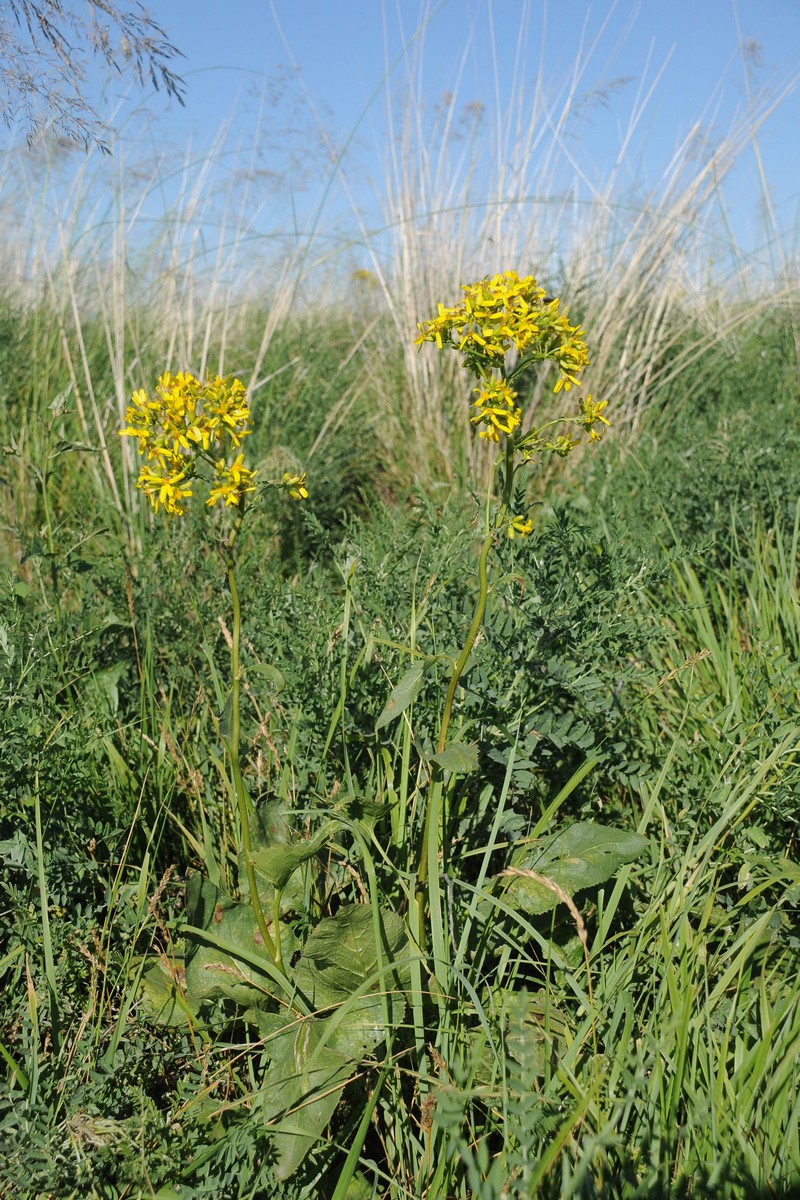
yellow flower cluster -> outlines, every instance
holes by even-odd
[[[418,324],[419,335],[414,342],[420,349],[425,342],[433,342],[440,348],[454,348],[463,355],[463,364],[479,382],[471,423],[480,427],[479,437],[498,444],[503,434],[527,462],[543,451],[566,457],[581,441],[569,432],[550,437],[543,432],[554,425],[568,423],[589,431],[589,441],[598,441],[609,422],[603,414],[607,401],[593,401],[590,394],[580,401],[579,415],[558,417],[539,430],[531,429],[522,436],[519,432],[523,417],[513,381],[532,363],[552,361],[560,372],[554,388],[556,393],[580,385],[580,374],[590,362],[581,327],[571,325],[557,298],[550,299],[532,276],[520,277],[515,271],[507,271],[461,287],[465,298],[453,308],[438,304],[438,316]],[[505,355],[513,349],[521,361],[507,369]],[[520,525],[509,528],[510,536],[524,535],[525,531]]]
[[[287,472],[283,476],[281,485],[288,493],[291,498],[297,500],[305,500],[310,496],[307,487],[307,475],[305,472],[300,475],[294,475]]]
[[[229,451],[240,447],[243,438],[251,432],[248,426],[250,414],[244,385],[237,379],[210,374],[203,383],[191,374],[166,372],[157,381],[155,398],[142,389],[134,392],[126,414],[127,425],[119,434],[137,439],[139,454],[154,466],[142,466],[137,483],[156,512],[162,507],[170,516],[182,516],[186,510],[186,502],[192,495],[191,483],[201,460],[207,462],[214,470],[216,480],[206,504],[213,506],[222,499],[227,506],[238,505],[246,494],[254,491],[255,472],[244,467],[242,452],[230,462]]]
[[[463,365],[477,380],[471,423],[480,427],[479,437],[498,444],[503,436],[508,440],[505,448],[503,518],[509,539],[528,537],[534,528],[531,518],[520,515],[506,517],[513,493],[514,461],[518,453],[523,462],[531,462],[544,451],[565,458],[580,442],[580,434],[588,429],[590,441],[598,441],[609,422],[604,415],[606,401],[593,401],[591,394],[580,400],[578,414],[558,416],[522,434],[523,415],[513,383],[533,363],[551,361],[558,369],[555,393],[581,385],[580,374],[590,362],[581,327],[571,325],[557,298],[549,298],[531,275],[522,277],[512,270],[462,286],[463,300],[450,308],[439,302],[437,316],[418,324],[419,335],[414,342],[420,349],[426,341],[461,352]],[[515,351],[519,361],[507,367],[506,355]],[[566,432],[555,432],[553,426],[568,427]]]
[[[474,404],[478,411],[470,418],[473,424],[483,424],[487,427],[480,431],[479,437],[499,443],[501,433],[508,437],[521,422],[521,410],[516,404],[517,395],[503,379],[495,379],[482,388],[473,389],[479,395]]]
[[[583,329],[570,324],[566,314],[560,312],[560,300],[547,298],[545,292],[531,276],[520,277],[515,271],[508,271],[461,287],[465,297],[460,304],[449,308],[439,303],[437,317],[418,324],[419,335],[413,343],[420,347],[426,342],[434,342],[441,349],[446,344],[462,353],[465,365],[477,375],[485,376],[486,371],[502,365],[507,352],[513,348],[520,357],[535,361],[555,361],[561,374],[555,390],[567,389],[579,383],[577,376],[589,362],[587,347],[582,339]]]
[[[609,427],[610,423],[603,413],[608,401],[594,401],[590,393],[579,401],[579,415],[574,417],[565,417],[558,421],[549,422],[541,429],[531,428],[516,444],[516,448],[522,455],[524,461],[532,461],[536,454],[545,451],[565,457],[580,444],[580,438],[569,431],[552,437],[546,436],[544,431],[549,425],[569,423],[589,431],[589,442],[601,441],[603,430],[597,426]]]
[[[212,488],[206,502],[208,506],[213,506],[220,500],[224,500],[227,507],[239,504],[244,495],[255,490],[254,485],[255,472],[243,467],[243,455],[241,452],[229,465],[223,460],[219,460],[215,463],[216,483]]]
[[[590,430],[589,441],[597,441],[601,439],[603,431],[596,428],[599,423],[609,428],[610,423],[606,417],[602,415],[604,410],[607,406],[607,401],[594,401],[590,393],[580,401],[581,416],[580,421],[583,426]]]

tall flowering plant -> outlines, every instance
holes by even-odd
[[[531,535],[534,523],[529,515],[513,511],[517,470],[538,462],[547,453],[566,458],[580,443],[585,434],[591,443],[600,440],[609,422],[604,414],[608,402],[593,400],[591,393],[579,399],[576,413],[552,416],[537,424],[528,422],[521,406],[518,381],[533,365],[550,362],[556,367],[555,394],[581,388],[581,374],[590,362],[583,329],[571,323],[558,298],[549,298],[534,278],[508,271],[462,286],[463,299],[449,307],[439,302],[437,315],[419,324],[415,346],[433,343],[440,350],[452,349],[461,355],[462,365],[474,380],[471,421],[481,438],[500,450],[493,464],[487,499],[484,538],[478,558],[478,599],[464,645],[454,665],[440,723],[436,756],[446,749],[455,693],[483,622],[488,594],[488,558],[497,536],[503,532],[511,539]],[[435,876],[443,841],[445,820],[442,810],[442,792],[434,757],[434,770],[418,858],[417,890],[419,915],[418,939],[425,945],[426,913],[430,907],[429,878]],[[493,506],[496,472],[500,477],[499,497]],[[435,960],[444,953],[444,946],[433,946]]]
[[[137,483],[155,513],[162,512],[175,519],[186,514],[196,482],[205,480],[208,492],[205,504],[212,508],[221,502],[236,512],[222,548],[232,605],[231,664],[231,715],[228,747],[234,791],[240,820],[242,851],[250,896],[263,945],[277,969],[283,969],[279,924],[275,920],[271,934],[259,899],[252,856],[249,802],[243,779],[240,756],[241,609],[236,578],[236,546],[251,496],[256,492],[256,471],[245,466],[242,442],[252,431],[246,389],[239,379],[210,374],[202,381],[190,373],[165,373],[158,379],[153,397],[142,389],[134,392],[120,436],[135,438],[142,463]],[[308,499],[306,475],[286,473],[280,481],[266,484],[283,489],[294,500]]]
[[[409,714],[426,668],[442,657],[415,654],[415,665],[394,690],[376,724],[376,733],[403,715],[403,747],[397,759],[382,745],[375,777],[362,788],[351,776],[337,804],[324,800],[325,823],[308,835],[292,839],[263,811],[254,823],[241,771],[239,706],[241,617],[236,579],[236,545],[248,507],[266,485],[281,488],[295,501],[309,497],[305,473],[263,483],[244,460],[251,416],[244,387],[237,379],[164,374],[152,394],[135,392],[121,434],[135,439],[142,461],[138,484],[155,514],[181,518],[199,491],[209,507],[220,506],[223,554],[232,604],[230,760],[248,894],[235,898],[211,880],[192,876],[187,884],[182,951],[142,969],[142,995],[150,1012],[167,1020],[202,1018],[210,998],[234,1002],[241,1019],[258,1031],[247,1079],[264,1076],[246,1100],[255,1120],[272,1132],[275,1181],[291,1177],[313,1147],[341,1145],[341,1136],[353,1139],[334,1194],[348,1195],[364,1140],[375,1132],[385,1149],[385,1176],[415,1195],[445,1194],[448,1159],[431,1115],[436,1105],[435,1080],[426,1060],[445,1072],[472,1040],[471,1006],[479,1010],[482,1027],[495,1004],[495,977],[483,974],[493,934],[487,919],[476,969],[468,979],[469,941],[480,892],[502,891],[502,912],[528,911],[506,884],[509,877],[538,884],[554,904],[574,905],[565,890],[538,871],[513,865],[488,879],[493,846],[484,847],[480,880],[460,931],[453,916],[456,866],[448,862],[451,803],[458,774],[474,769],[467,748],[448,738],[456,691],[483,622],[489,589],[489,559],[500,538],[524,538],[533,531],[532,517],[517,507],[516,474],[548,454],[566,456],[584,439],[595,443],[608,425],[605,402],[582,396],[573,410],[533,422],[526,413],[520,380],[533,365],[550,363],[556,368],[555,393],[579,391],[589,356],[582,332],[532,278],[509,271],[463,286],[461,300],[420,324],[416,344],[457,351],[473,385],[470,418],[478,436],[496,451],[487,491],[474,613],[462,647],[450,664],[449,684],[440,714],[436,752],[422,752],[417,782],[412,779],[412,747],[423,745]],[[358,904],[334,887],[321,917],[318,890],[304,887],[289,896],[303,912],[282,917],[281,900],[295,873],[327,845],[335,855],[334,830],[354,840],[364,877],[346,860],[362,894]],[[343,1129],[341,1098],[356,1080],[375,1071],[380,1045],[385,1055],[357,1130],[348,1114],[347,1135],[324,1137],[328,1125]],[[350,772],[344,717],[349,680],[348,657],[352,565],[346,574],[339,699],[322,756],[341,721],[347,776]],[[409,1102],[420,1105],[419,1120],[407,1121]],[[372,792],[378,769],[384,770],[381,787]],[[616,865],[632,858],[629,842]],[[579,831],[584,843],[592,831],[584,822]]]

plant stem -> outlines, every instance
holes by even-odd
[[[250,895],[258,926],[265,948],[276,967],[282,968],[280,949],[279,932],[276,925],[277,939],[275,943],[269,933],[257,889],[252,857],[248,804],[241,768],[239,748],[240,732],[240,668],[239,653],[241,629],[241,610],[235,574],[235,544],[241,529],[245,508],[245,500],[243,496],[239,502],[237,516],[225,552],[228,584],[232,603],[231,667],[232,673],[231,704],[231,720],[228,744],[234,788],[240,820],[243,852]]]
[[[503,509],[503,517],[506,510],[510,508],[512,503],[512,493],[515,473],[514,460],[514,448],[510,439],[506,439],[503,476],[503,495],[502,499]]]
[[[454,666],[444,706],[436,753],[440,753],[445,749],[456,689],[473,647],[483,621],[488,593],[488,556],[496,535],[493,528],[486,533],[480,552],[478,570],[479,591],[473,618],[463,648]],[[425,918],[429,859],[428,842],[431,831],[431,820],[434,809],[439,816],[440,805],[432,803],[433,793],[439,785],[440,768],[434,763],[430,796],[428,801],[418,859],[417,894],[420,934],[424,944],[426,923]]]
[[[487,496],[486,531],[479,555],[478,570],[478,595],[472,621],[460,654],[454,666],[443,710],[436,754],[440,754],[446,747],[456,689],[473,648],[484,618],[488,594],[488,558],[498,529],[502,528],[512,499],[515,472],[514,447],[511,439],[506,439],[503,463],[503,481],[500,507],[493,524],[489,515],[492,487],[490,482]],[[431,785],[418,857],[417,894],[420,936],[424,950],[426,923],[426,900],[430,903],[429,866],[431,856],[428,843],[431,835],[432,813],[436,813],[437,823],[441,820],[440,768],[434,763],[431,780]],[[441,843],[441,831],[436,842]]]
[[[34,804],[36,843],[37,877],[42,928],[42,947],[51,1023],[51,1034],[54,1053],[58,1056],[61,1046],[60,1012],[49,918],[49,908],[47,884],[44,860],[43,834],[41,815],[41,800],[39,786],[39,773],[38,766],[35,773]]]
[[[490,530],[486,535],[480,551],[478,570],[479,591],[474,614],[464,645],[453,670],[444,707],[436,753],[441,753],[446,745],[456,688],[472,650],[484,617],[488,593],[488,554],[494,542],[495,530]]]

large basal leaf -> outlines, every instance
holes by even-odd
[[[283,1181],[294,1173],[316,1141],[321,1137],[337,1105],[343,1089],[351,1076],[351,1067],[344,1055],[329,1045],[320,1045],[320,1033],[323,1023],[312,1019],[304,1019],[289,1027],[270,1042],[271,1060],[260,1096],[260,1112],[272,1128],[276,1152],[275,1177]]]
[[[552,999],[545,991],[533,992],[524,989],[508,997],[507,1001],[505,1047],[507,1054],[528,1072],[539,1075],[544,1073],[546,1065],[572,1037],[567,1017],[554,1004]]]
[[[224,997],[243,1005],[257,1006],[266,1003],[275,990],[267,973],[258,968],[259,960],[270,963],[252,907],[249,903],[236,903],[225,893],[200,876],[193,876],[187,886],[186,916],[188,926],[207,931],[217,945],[211,945],[197,935],[186,932],[185,969],[186,992],[192,1003]],[[288,959],[297,946],[290,927],[281,925],[281,942]]]
[[[292,812],[279,800],[268,800],[258,804],[255,808],[250,828],[252,848],[256,849],[277,844],[290,844],[292,837]]]
[[[379,731],[396,719],[416,699],[423,681],[426,665],[425,661],[419,661],[406,672],[393,690],[387,702],[376,723],[376,731]]]
[[[139,982],[138,1003],[139,1014],[164,1025],[173,1026],[185,1025],[197,1017],[199,1008],[186,993],[183,965],[179,962],[168,966],[152,955],[150,965],[146,967]]]
[[[220,912],[232,906],[233,902],[231,898],[202,875],[197,873],[189,876],[186,887],[185,900],[185,913],[186,923],[199,928],[212,930],[219,922]]]
[[[639,834],[589,822],[580,822],[569,827],[548,841],[525,846],[513,858],[513,868],[533,872],[550,880],[571,897],[581,890],[601,884],[612,878],[621,867],[639,857],[647,847],[647,840]],[[538,880],[523,876],[511,878],[505,896],[506,900],[523,913],[538,914],[548,912],[562,902],[556,893]]]
[[[373,912],[371,905],[352,905],[341,909],[335,916],[321,921],[306,942],[295,973],[298,988],[316,1009],[323,1009],[340,1004],[351,996],[376,972],[378,965],[378,949],[376,945]],[[394,912],[382,912],[381,919],[383,934],[382,959],[384,966],[399,958],[407,957],[407,940],[402,920]],[[398,985],[399,973],[393,972],[377,985],[375,990],[389,990]]]
[[[258,891],[265,911],[273,912],[276,889],[281,892],[281,913],[287,913],[301,907],[305,890],[303,879],[297,873],[298,867],[316,855],[332,834],[336,823],[330,822],[311,839],[299,842],[293,834],[292,813],[280,800],[259,803],[255,808],[251,825],[251,857],[255,871]],[[239,881],[243,893],[249,894],[246,865],[242,851],[239,856]]]
[[[325,1022],[330,1044],[353,1064],[358,1063],[385,1040],[387,1013],[390,1029],[398,1028],[404,1017],[406,1004],[404,995],[397,990],[383,995],[370,992],[344,1002]]]
[[[354,1067],[358,1064],[385,1039],[387,1010],[391,1027],[396,1029],[403,1020],[406,1004],[404,995],[399,992],[383,995],[371,992],[360,996],[352,997],[322,1017],[305,1017],[301,1019],[313,1022],[316,1041],[329,1045]],[[290,1021],[285,1012],[275,1013],[252,1008],[243,1014],[243,1019],[256,1026],[269,1054],[273,1041],[283,1036],[287,1029],[296,1027],[297,1018]]]

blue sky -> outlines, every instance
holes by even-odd
[[[699,115],[719,82],[725,78],[734,102],[741,82],[739,34],[760,44],[762,59],[759,81],[789,76],[800,67],[800,4],[792,0],[647,0],[643,3],[589,4],[582,0],[526,4],[521,0],[447,0],[427,5],[408,0],[256,0],[149,0],[148,7],[186,56],[183,65],[189,87],[186,113],[173,112],[175,127],[208,133],[235,104],[243,88],[296,61],[314,101],[330,107],[342,131],[350,128],[366,106],[377,107],[373,93],[383,91],[387,61],[394,64],[391,80],[395,87],[403,81],[405,47],[412,54],[415,40],[424,39],[428,90],[431,97],[451,86],[466,46],[468,58],[462,86],[466,97],[484,95],[492,85],[488,27],[492,26],[501,68],[514,63],[524,10],[528,10],[527,64],[530,77],[537,73],[543,46],[549,70],[570,69],[582,39],[588,45],[604,24],[606,29],[591,69],[592,83],[628,76],[636,80],[670,58],[658,109],[677,128]]]
[[[161,95],[134,93],[118,108],[116,85],[106,89],[99,112],[112,115],[126,155],[139,143],[170,147],[178,162],[188,149],[200,159],[225,125],[229,143],[238,144],[258,167],[277,207],[292,205],[292,218],[301,224],[315,213],[331,171],[327,149],[346,150],[342,165],[359,208],[369,214],[385,170],[388,108],[399,105],[410,83],[431,120],[444,93],[456,92],[461,112],[482,104],[484,126],[490,130],[498,109],[505,110],[515,87],[543,84],[557,112],[559,89],[567,90],[576,61],[583,57],[586,69],[574,87],[583,107],[570,154],[590,182],[606,180],[620,151],[625,129],[641,98],[653,89],[627,151],[620,184],[641,193],[656,187],[675,149],[698,121],[711,144],[727,135],[736,114],[779,94],[800,70],[800,0],[619,0],[619,4],[530,0],[288,0],[147,0],[146,6],[186,57],[178,64],[187,84],[185,109]],[[758,134],[772,212],[788,242],[798,224],[800,91],[794,88]],[[764,200],[756,157],[748,148],[730,181],[730,214],[738,239],[754,247],[765,237]],[[332,189],[325,204],[342,206],[342,194]]]
[[[583,128],[583,160],[604,179],[619,151],[621,135],[640,90],[655,85],[632,148],[630,172],[640,174],[642,187],[655,186],[676,146],[698,120],[715,136],[725,136],[735,115],[749,104],[740,44],[748,46],[747,67],[752,95],[777,94],[800,69],[800,2],[796,0],[622,0],[615,5],[574,0],[546,4],[538,0],[448,0],[421,6],[414,0],[306,0],[151,0],[148,6],[186,56],[182,65],[188,87],[185,109],[156,100],[162,133],[180,147],[190,137],[199,148],[217,132],[223,118],[233,115],[233,132],[244,136],[255,124],[259,92],[276,87],[283,97],[266,113],[275,144],[263,151],[281,165],[281,137],[313,140],[312,103],[338,147],[354,134],[349,154],[355,178],[380,175],[386,132],[387,87],[396,101],[408,83],[408,73],[422,46],[422,82],[416,91],[430,107],[455,87],[464,105],[481,102],[490,121],[498,99],[507,105],[514,65],[528,87],[542,74],[553,91],[568,77],[580,52],[595,45],[577,90],[596,99]],[[794,90],[764,126],[759,143],[776,217],[784,230],[794,228],[800,183],[800,91]],[[738,171],[734,191],[735,219],[742,236],[753,239],[764,210],[753,154],[748,151]]]

